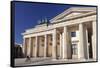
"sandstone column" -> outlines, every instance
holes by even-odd
[[[88,59],[88,54],[87,41],[88,41],[86,37],[86,29],[82,23],[80,23],[79,26],[79,36],[80,34],[79,38],[80,36],[79,40],[80,38],[79,43],[80,43],[78,49],[79,47],[78,52],[78,58],[83,59]]]
[[[62,34],[60,32],[60,58],[62,58]]]
[[[30,56],[31,48],[31,38],[29,38],[28,43],[28,50],[27,55]]]
[[[97,35],[96,31],[96,27],[97,27],[96,21],[93,21],[92,24],[92,29],[93,33],[92,38],[92,46],[93,58],[94,59],[96,60],[97,58],[97,51],[96,53],[97,49],[97,45],[96,41],[97,43],[96,36],[97,38],[96,34]]]
[[[37,57],[37,53],[38,43],[38,37],[36,35],[35,40],[35,59]]]
[[[28,44],[27,44],[29,39],[27,38],[25,38],[25,43],[24,44],[25,50],[24,48],[25,54],[24,54],[26,58],[27,54],[28,48]]]
[[[63,39],[63,59],[67,59],[67,30],[66,26],[64,26]]]
[[[64,29],[63,38],[64,43],[63,41],[64,45],[63,43],[63,55],[64,53],[63,58],[64,59],[71,59],[72,58],[71,49],[71,39],[69,31],[68,33],[68,29],[65,25]]]
[[[88,30],[86,28],[85,32],[86,30],[86,47],[87,51],[86,49],[87,53],[87,59],[89,59],[89,50],[88,39]],[[86,53],[85,52],[85,54],[86,54]]]
[[[45,35],[45,39],[44,46],[44,59],[46,57],[47,51],[47,35]]]
[[[25,49],[26,51],[25,46],[25,38],[23,38],[23,46],[22,47],[23,53],[25,56]]]
[[[55,59],[56,59],[56,30],[55,28],[52,36],[53,38],[52,43],[53,41],[52,50],[52,58]]]
[[[69,31],[67,31],[67,57],[68,59],[72,59],[72,49],[71,36],[71,32]]]

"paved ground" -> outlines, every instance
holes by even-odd
[[[31,58],[31,61],[29,61],[25,62],[26,58],[22,58],[18,59],[15,59],[15,66],[21,66],[34,65],[40,65],[47,64],[51,64],[64,63],[69,63],[82,62],[86,62],[95,61],[93,59],[85,60],[72,59],[66,60],[62,59],[64,60],[61,59],[57,60],[58,59],[45,58]]]

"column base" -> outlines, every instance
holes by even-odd
[[[53,57],[52,61],[56,61],[58,59],[54,58]]]
[[[38,57],[33,57],[36,58]]]
[[[97,58],[93,58],[93,61],[98,61],[98,59]]]
[[[47,58],[45,55],[43,58]]]
[[[85,61],[88,60],[82,57],[81,57],[77,59],[81,61]]]
[[[62,59],[69,59],[67,57],[63,57]]]
[[[67,61],[69,60],[67,58],[63,58],[60,60]]]

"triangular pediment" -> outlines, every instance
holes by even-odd
[[[72,7],[68,9],[63,12],[50,20],[51,23],[53,23],[53,22],[58,20],[65,19],[76,16],[77,15],[79,15],[87,13],[94,11],[96,11],[96,7]]]

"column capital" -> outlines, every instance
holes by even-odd
[[[66,27],[68,26],[64,26],[64,29],[68,28]]]
[[[83,23],[79,23],[79,25],[83,25]]]

